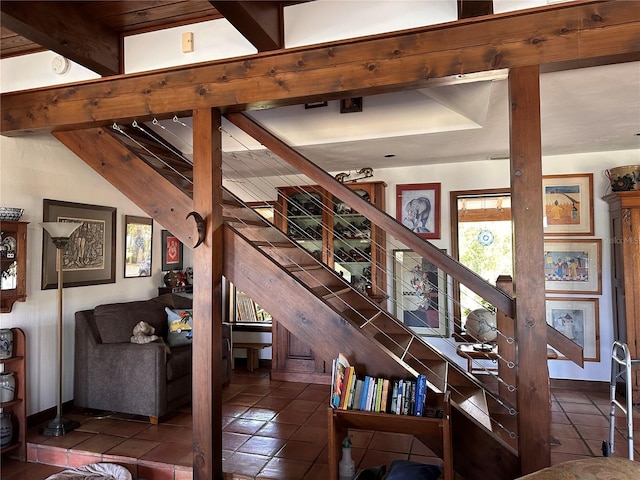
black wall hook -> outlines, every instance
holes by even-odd
[[[197,225],[198,239],[197,243],[192,247],[194,248],[198,247],[204,240],[206,232],[206,222],[202,216],[198,213],[192,210],[186,217],[187,220],[192,215]]]

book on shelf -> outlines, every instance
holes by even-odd
[[[345,355],[341,354],[332,361],[332,387],[330,402],[332,408],[347,410],[355,410],[403,415],[420,416],[434,416],[431,408],[426,405],[427,387],[427,380],[426,375],[420,373],[416,379],[391,379],[366,375],[358,377],[355,366],[351,365]]]
[[[346,371],[350,365],[345,355],[340,353],[337,358],[332,361],[332,391],[330,405],[333,408],[340,408],[340,401],[343,395],[343,388]]]

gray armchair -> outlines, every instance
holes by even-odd
[[[167,348],[164,343],[130,344],[133,327],[140,321],[144,321],[155,327],[155,333],[166,340],[168,327],[164,307],[189,308],[184,303],[187,299],[169,294],[151,300],[101,305],[94,309],[76,312],[75,345],[74,404],[79,407],[148,416],[152,423],[157,423],[158,418],[191,401],[192,385],[192,345]],[[231,372],[231,330],[229,324],[223,324],[223,353],[220,363],[224,385],[229,384]],[[178,306],[175,302],[183,302]]]

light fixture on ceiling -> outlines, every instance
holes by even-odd
[[[348,178],[351,176],[351,172],[346,173],[346,172],[336,174],[335,177],[340,183],[347,183],[356,182],[363,179],[373,177],[373,168],[369,167],[364,167],[356,171],[356,174],[359,174],[360,176],[353,178]]]

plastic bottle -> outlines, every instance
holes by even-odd
[[[339,480],[354,480],[355,476],[355,464],[351,456],[351,434],[344,439],[342,446],[342,457],[339,463]]]

